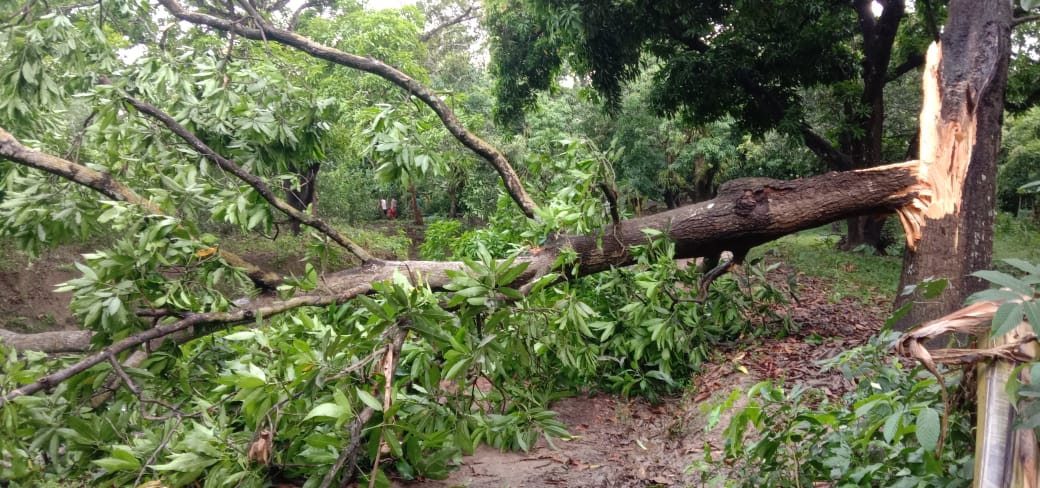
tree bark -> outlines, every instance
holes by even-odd
[[[944,30],[941,49],[935,44],[929,51],[929,60],[924,77],[924,93],[919,146],[923,172],[935,192],[935,199],[924,212],[925,226],[922,240],[905,254],[900,290],[929,278],[948,280],[949,286],[939,298],[919,301],[917,294],[899,296],[897,307],[914,300],[914,308],[898,325],[904,328],[944,315],[958,309],[968,295],[988,286],[983,280],[969,276],[973,271],[989,268],[992,259],[996,163],[1000,146],[1001,128],[1010,49],[1010,5],[1004,0],[961,0],[951,2],[949,21]]]
[[[418,203],[418,194],[414,183],[409,185],[408,189],[410,206],[413,214],[413,223],[418,226],[423,226],[423,219],[420,207]]]
[[[289,182],[285,182],[285,188],[286,200],[289,205],[299,211],[303,212],[314,202],[317,188],[317,177],[321,164],[316,163],[306,165],[302,170],[293,165],[290,170],[298,176],[299,181],[294,185]],[[294,235],[298,235],[301,231],[301,223],[296,220],[290,220],[290,228]]]

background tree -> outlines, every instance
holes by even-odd
[[[607,5],[597,2],[496,2],[488,5],[488,27],[493,32],[492,56],[501,120],[517,120],[535,92],[553,87],[564,61],[581,76],[587,76],[612,110],[619,108],[624,86],[646,69],[654,76],[648,98],[658,113],[677,116],[693,125],[713,122],[725,116],[731,117],[738,130],[760,135],[771,128],[799,138],[831,168],[837,170],[870,167],[882,163],[885,136],[885,86],[921,65],[924,46],[937,35],[943,9],[927,1],[918,12],[908,13],[902,1],[875,2],[863,0],[847,4],[831,2],[728,3],[640,2]],[[810,124],[806,97],[810,91],[821,91],[835,97],[837,118],[826,135]],[[850,221],[845,245],[849,250],[865,243],[879,246],[883,219],[859,218]],[[873,5],[882,6],[880,15],[874,14]],[[912,136],[904,132],[903,148]]]

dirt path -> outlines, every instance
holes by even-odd
[[[718,460],[723,446],[721,431],[728,422],[728,413],[714,431],[706,432],[706,412],[736,389],[742,390],[759,381],[770,379],[790,384],[800,382],[821,388],[836,398],[850,387],[837,372],[822,373],[814,361],[831,357],[846,349],[861,345],[882,326],[888,311],[884,302],[864,304],[848,297],[834,303],[828,299],[829,287],[817,278],[800,275],[797,280],[800,289],[799,302],[783,309],[802,325],[797,334],[784,338],[759,340],[757,344],[721,351],[720,360],[707,365],[684,397],[663,399],[657,406],[641,400],[625,400],[614,396],[576,397],[562,400],[551,406],[575,438],[568,441],[557,440],[555,448],[541,440],[530,452],[502,452],[483,445],[445,480],[412,482],[396,481],[393,486],[411,488],[600,487],[705,486],[696,467],[708,448]],[[786,274],[780,269],[769,276],[773,282],[786,283]]]

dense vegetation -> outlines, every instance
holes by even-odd
[[[807,253],[755,250],[738,274],[717,276],[719,252],[689,264],[666,229],[642,228],[625,264],[589,273],[575,248],[558,245],[571,234],[622,244],[621,219],[713,198],[722,183],[741,177],[798,178],[905,159],[916,133],[918,56],[946,17],[944,2],[922,2],[916,10],[891,1],[873,31],[855,27],[871,14],[831,2],[782,2],[750,8],[742,2],[630,2],[608,6],[600,2],[429,1],[398,9],[372,10],[357,2],[144,2],[121,0],[82,4],[31,1],[0,6],[1,234],[31,257],[63,244],[88,242],[98,247],[72,264],[80,275],[61,286],[90,342],[71,354],[48,354],[0,345],[0,479],[5,486],[138,485],[264,486],[283,481],[310,487],[443,477],[479,444],[514,450],[571,436],[549,405],[564,396],[600,391],[655,400],[682,392],[722,345],[794,333],[799,325],[775,310],[797,296],[766,278],[780,253],[801,270],[823,265],[796,261]],[[970,478],[971,419],[943,396],[961,380],[956,370],[934,379],[909,362],[885,357],[895,335],[886,328],[870,345],[844,353],[830,364],[852,378],[872,377],[836,403],[795,385],[756,384],[726,430],[725,459],[690,459],[706,480],[746,466],[746,486],[805,486],[818,481],[877,486],[964,485]],[[1016,81],[999,177],[1002,243],[1012,247],[1036,238],[1034,202],[1040,120],[1028,86]],[[846,235],[843,248],[864,255],[901,252],[901,232],[881,219],[850,220],[848,226],[877,225],[877,240]],[[873,296],[893,292],[898,275],[835,284]],[[1001,269],[1019,275],[1031,296],[1038,271],[1020,260]],[[280,259],[258,264],[243,258],[259,241]],[[1030,76],[1029,49],[1022,49],[1015,76]],[[881,260],[859,268],[897,273],[898,264]],[[300,258],[292,274],[265,268]],[[1001,257],[1039,258],[1026,246]],[[394,202],[397,220],[382,211],[380,201]],[[481,49],[490,35],[490,69]],[[709,414],[715,419],[743,393]]]

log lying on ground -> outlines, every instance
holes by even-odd
[[[595,235],[565,236],[517,258],[516,263],[526,262],[529,266],[513,285],[522,288],[550,272],[557,257],[565,250],[572,249],[577,254],[577,277],[632,264],[635,258],[630,248],[649,242],[644,229],[656,229],[676,242],[676,259],[714,255],[726,249],[741,257],[750,248],[796,231],[811,228],[854,215],[899,212],[904,222],[917,222],[918,212],[930,198],[930,189],[918,179],[916,161],[852,172],[838,172],[801,180],[785,181],[758,178],[735,180],[722,186],[716,199],[646,217],[623,221]],[[306,306],[322,306],[344,302],[373,290],[372,283],[390,280],[396,271],[438,289],[451,282],[446,271],[465,269],[464,263],[448,261],[374,261],[361,266],[325,276],[321,289],[286,300],[257,299],[229,312],[183,313],[177,321],[153,328],[123,339],[69,367],[6,394],[1,404],[16,397],[45,390],[96,364],[148,342],[200,325],[243,323]],[[907,239],[912,244],[921,231],[908,224]]]
[[[58,353],[81,352],[87,351],[90,347],[91,331],[56,331],[37,333],[18,333],[6,330],[0,328],[0,341],[4,346],[11,347],[17,350],[31,350],[48,353]]]

